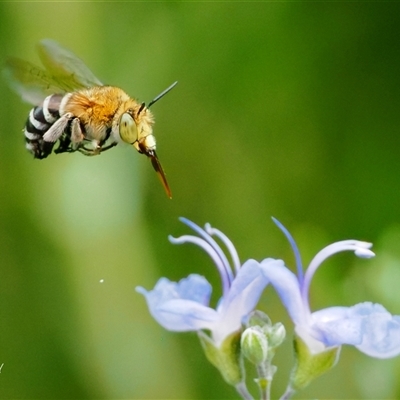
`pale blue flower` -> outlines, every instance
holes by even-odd
[[[223,233],[206,223],[205,230],[185,218],[179,219],[196,232],[200,236],[185,235],[178,238],[169,237],[170,241],[177,244],[186,243],[193,243],[199,246],[208,253],[218,270],[222,283],[222,296],[214,310],[209,305],[212,287],[204,277],[196,274],[192,274],[178,282],[172,282],[164,277],[159,280],[153,290],[148,291],[139,286],[136,290],[145,296],[150,312],[157,322],[165,328],[172,331],[190,331],[209,330],[212,340],[218,347],[228,335],[241,329],[242,320],[254,309],[257,304],[261,294],[268,283],[266,276],[262,273],[260,263],[250,259],[241,265],[238,255],[232,243]],[[221,248],[212,236],[217,238],[227,247],[231,263]],[[264,265],[284,265],[281,260],[264,261]]]
[[[275,288],[295,325],[296,332],[307,344],[313,352],[317,353],[329,347],[345,344],[353,345],[361,351],[370,356],[378,358],[387,358],[396,356],[400,354],[400,316],[392,316],[382,305],[369,302],[361,303],[351,307],[330,307],[314,312],[310,312],[309,301],[309,287],[314,274],[323,261],[334,254],[344,251],[353,251],[356,256],[363,258],[373,257],[374,253],[370,250],[371,244],[354,240],[348,240],[334,243],[326,247],[317,254],[311,262],[304,275],[298,249],[291,235],[281,223],[274,219],[274,221],[283,232],[289,241],[295,254],[297,269],[297,276],[282,264],[270,263],[268,258],[261,263],[265,276]]]

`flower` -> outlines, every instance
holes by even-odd
[[[160,278],[153,290],[148,291],[138,286],[137,291],[145,296],[150,312],[159,324],[171,331],[192,331],[209,330],[212,342],[218,348],[230,334],[241,330],[242,321],[255,307],[264,289],[268,283],[268,279],[262,272],[260,263],[251,259],[241,265],[238,255],[231,241],[220,231],[206,224],[204,229],[184,218],[179,219],[196,232],[199,236],[185,235],[178,238],[169,237],[170,241],[175,244],[192,243],[197,245],[207,252],[216,265],[222,281],[222,296],[215,310],[209,306],[212,287],[204,277],[196,274],[192,274],[178,282],[172,282],[166,278]],[[226,247],[231,259],[231,263],[221,248],[212,236],[218,238]],[[264,262],[264,266],[269,265],[283,265],[283,261],[270,259]]]
[[[326,247],[317,254],[311,262],[303,277],[303,271],[299,251],[291,235],[279,221],[272,219],[288,239],[294,251],[297,267],[297,276],[282,264],[272,263],[267,259],[261,262],[265,276],[274,287],[281,299],[295,325],[296,334],[304,341],[311,352],[315,354],[322,352],[328,348],[345,344],[353,345],[362,352],[372,357],[379,358],[387,358],[396,356],[400,354],[400,316],[392,316],[382,305],[369,302],[360,303],[350,307],[330,307],[314,312],[310,311],[308,296],[311,280],[316,271],[323,261],[334,254],[344,251],[353,251],[357,257],[368,258],[375,256],[370,249],[372,244],[354,240],[348,240],[334,243]]]

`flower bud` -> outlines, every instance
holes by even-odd
[[[249,316],[246,325],[247,327],[258,326],[262,328],[265,327],[271,327],[272,323],[268,315],[261,311],[257,310],[254,310]]]
[[[279,322],[275,324],[269,329],[269,330],[267,334],[268,338],[268,343],[270,347],[275,348],[281,345],[284,340],[286,336],[286,330],[283,324]]]
[[[241,337],[241,352],[249,361],[255,365],[259,365],[267,360],[268,352],[268,340],[265,334],[260,327],[256,326],[245,329]]]

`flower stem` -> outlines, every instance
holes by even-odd
[[[237,391],[240,395],[242,399],[247,400],[254,400],[253,396],[250,394],[245,383],[245,382],[241,381],[243,382],[238,383],[235,387]]]
[[[260,395],[261,400],[269,400],[271,397],[270,393],[271,391],[271,386],[274,374],[276,370],[275,366],[271,365],[270,361],[266,361],[266,362],[257,366],[258,377],[255,381],[259,387]]]
[[[289,385],[286,390],[284,394],[280,397],[280,400],[288,400],[292,397],[295,392],[295,390]]]

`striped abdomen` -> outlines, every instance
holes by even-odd
[[[33,154],[35,158],[41,159],[45,158],[50,154],[55,143],[43,141],[43,136],[48,130],[60,117],[59,109],[65,94],[54,94],[45,98],[41,106],[34,107],[31,111],[27,120],[24,132],[26,144],[26,148]]]

